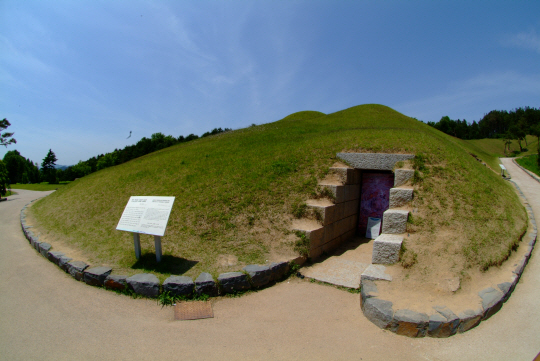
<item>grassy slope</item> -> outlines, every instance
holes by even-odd
[[[469,152],[476,154],[479,158],[483,160],[493,169],[497,171],[499,170],[499,157],[507,157],[512,156],[510,151],[506,156],[504,153],[504,142],[500,139],[481,139],[477,140],[462,140],[462,142]],[[527,147],[524,142],[522,146],[527,148],[528,150],[519,155],[524,156],[537,153],[538,141],[535,136],[527,135]],[[510,147],[511,151],[519,151],[519,146],[517,141],[512,141]]]
[[[310,197],[316,187],[316,183],[336,160],[335,153],[343,151],[376,152],[397,152],[423,154],[427,165],[422,173],[424,179],[417,186],[414,208],[418,209],[410,228],[413,232],[407,246],[418,253],[419,266],[427,267],[439,257],[454,258],[458,270],[470,266],[481,267],[501,261],[524,228],[526,215],[511,187],[498,176],[480,164],[448,136],[420,122],[380,105],[362,105],[327,115],[317,112],[299,112],[276,122],[226,133],[175,146],[90,175],[68,185],[35,204],[32,210],[42,226],[49,230],[50,236],[80,249],[93,264],[111,264],[117,272],[134,273],[133,268],[143,268],[167,274],[171,273],[195,276],[202,271],[218,272],[231,269],[218,263],[219,255],[235,255],[239,260],[236,270],[248,263],[264,263],[270,253],[293,247],[282,240],[290,240],[291,209],[294,205]],[[114,230],[126,203],[131,195],[175,196],[176,199],[163,242],[164,260],[160,266],[152,265],[153,254],[148,254],[135,264],[131,234]],[[154,252],[150,237],[142,237],[143,252]],[[439,256],[432,255],[433,243],[444,252]],[[453,237],[438,237],[447,231],[453,232]]]

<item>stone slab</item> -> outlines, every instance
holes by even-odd
[[[429,322],[429,318],[427,314],[421,313],[406,309],[402,309],[395,312],[393,316],[392,326],[392,331],[400,335],[411,337],[421,337],[425,336],[428,326]]]
[[[482,301],[482,306],[484,310],[484,315],[483,320],[487,319],[497,312],[502,306],[504,295],[503,293],[491,287],[490,287],[483,290],[478,293]]]
[[[337,157],[345,161],[352,167],[357,169],[374,170],[392,170],[397,162],[415,158],[413,154],[397,154],[375,153],[338,153]]]
[[[389,275],[385,273],[386,267],[382,265],[374,265],[372,264],[367,267],[365,271],[361,274],[361,280],[369,280],[374,281],[379,280],[392,281],[392,277]]]
[[[366,299],[363,310],[364,314],[369,320],[380,328],[385,329],[389,328],[392,324],[393,316],[392,302],[373,297]]]
[[[383,213],[383,218],[382,233],[393,234],[401,234],[406,232],[407,222],[409,211],[403,210],[389,209]]]
[[[49,244],[45,242],[42,242],[39,246],[39,251],[43,257],[48,258],[48,253],[52,248],[53,247]]]
[[[459,327],[461,321],[459,317],[451,311],[448,307],[444,306],[434,306],[433,309],[438,312],[441,316],[445,317],[447,321],[442,326],[440,332],[439,337],[448,337],[455,334],[458,330],[458,325]]]
[[[162,286],[164,292],[168,292],[176,296],[188,296],[192,295],[195,288],[195,284],[191,278],[186,276],[174,276],[174,275],[167,278],[164,282]]]
[[[59,257],[58,266],[64,271],[69,273],[68,268],[68,263],[73,260],[68,256],[64,255]]]
[[[198,295],[205,294],[212,296],[218,296],[218,289],[217,284],[213,278],[211,274],[204,272],[199,275],[195,281],[195,291]]]
[[[258,288],[266,285],[270,282],[271,276],[269,267],[265,265],[264,266],[256,265],[248,265],[243,268],[244,271],[248,273],[252,286]]]
[[[503,302],[506,302],[510,296],[513,291],[512,283],[508,282],[504,282],[497,285],[500,290],[502,291],[503,295]]]
[[[123,275],[108,275],[105,280],[104,283],[104,287],[111,290],[124,291],[128,287],[126,282],[127,276]]]
[[[361,307],[363,310],[365,301],[369,298],[376,297],[378,296],[378,290],[376,285],[375,282],[368,280],[362,280],[361,283],[361,290],[360,295]]]
[[[479,310],[475,311],[469,309],[457,314],[461,321],[457,331],[461,333],[467,331],[470,329],[475,327],[481,322],[483,314],[483,310]]]
[[[404,169],[396,169],[394,172],[394,187],[398,187],[407,183],[414,175],[414,170]]]
[[[103,286],[106,279],[112,271],[112,268],[108,267],[100,267],[96,267],[89,269],[84,270],[83,279],[86,284],[99,287]]]
[[[382,234],[375,239],[373,244],[372,259],[372,264],[393,264],[399,261],[400,254],[404,237],[396,235],[388,234]]]
[[[218,281],[222,291],[225,293],[231,293],[245,291],[251,288],[247,275],[241,272],[229,272],[218,275]]]
[[[413,189],[401,188],[391,188],[389,198],[389,208],[395,208],[402,207],[406,205],[412,201],[414,192],[413,193]]]
[[[313,266],[303,268],[300,272],[304,276],[318,281],[354,289],[358,289],[360,286],[361,273],[370,265],[368,264],[355,261],[342,259],[334,256],[327,259],[323,262],[314,264]]]
[[[82,281],[83,277],[83,273],[86,268],[88,268],[88,264],[84,262],[80,261],[71,261],[67,263],[67,272],[78,281]]]
[[[147,297],[154,298],[159,295],[160,287],[159,280],[154,274],[140,273],[132,276],[126,279],[128,285],[135,293],[140,294]]]
[[[442,334],[442,330],[444,325],[447,323],[447,319],[445,317],[438,313],[432,315],[431,316],[430,314],[429,319],[427,331],[427,335],[431,337],[441,338],[442,337],[446,337],[448,336]]]
[[[272,282],[277,281],[283,278],[289,271],[290,267],[289,263],[284,261],[284,262],[271,263],[269,266],[271,277],[270,281]]]
[[[65,255],[63,252],[55,251],[49,251],[47,257],[51,262],[57,265],[59,265],[59,261],[62,256],[66,256]]]

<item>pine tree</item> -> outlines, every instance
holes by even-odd
[[[14,133],[4,132],[6,133],[0,134],[0,145],[3,145],[7,147],[7,145],[11,144],[16,143],[16,140],[12,138],[12,137]],[[9,121],[5,118],[1,120],[0,121],[0,131],[4,130],[5,129],[11,125]]]
[[[41,164],[42,168],[43,179],[51,184],[56,184],[58,183],[56,175],[56,169],[55,167],[57,159],[53,151],[50,149],[46,156],[43,160],[42,165]]]

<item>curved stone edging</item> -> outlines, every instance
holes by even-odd
[[[512,162],[517,166],[523,170],[530,176],[535,180],[540,183],[540,178],[535,174],[529,170],[525,168],[518,163],[516,162],[516,158],[512,158]]]
[[[251,289],[258,289],[266,287],[284,278],[290,273],[292,263],[301,265],[305,259],[300,257],[290,261],[279,262],[268,265],[249,265],[244,267],[241,272],[228,272],[219,275],[217,281],[208,273],[204,272],[194,281],[191,277],[170,275],[161,285],[156,275],[145,273],[129,276],[111,274],[113,268],[100,266],[92,267],[84,262],[74,260],[62,252],[53,251],[50,244],[39,241],[39,237],[32,232],[33,227],[26,224],[26,208],[33,200],[22,208],[20,216],[21,227],[25,236],[33,248],[46,258],[77,280],[82,281],[90,285],[118,291],[130,290],[145,297],[156,298],[163,292],[168,292],[174,296],[183,296],[187,297],[204,294],[211,296],[216,296],[241,292]]]
[[[525,205],[533,230],[531,235],[526,245],[527,251],[516,267],[510,280],[497,285],[497,289],[491,287],[481,290],[478,294],[482,300],[482,304],[479,308],[466,310],[456,315],[446,306],[434,306],[434,310],[438,312],[431,316],[406,309],[393,311],[392,302],[378,298],[378,291],[375,282],[365,279],[361,279],[360,305],[365,316],[372,322],[379,327],[401,335],[412,337],[423,337],[427,336],[441,338],[464,332],[476,326],[482,321],[487,319],[500,310],[504,302],[508,300],[516,286],[529,260],[537,238],[537,227],[532,209],[527,201]],[[526,201],[526,198],[519,187],[514,181],[510,180],[515,186],[520,196]]]

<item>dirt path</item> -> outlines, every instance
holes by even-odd
[[[500,312],[469,332],[446,339],[411,339],[381,330],[364,318],[359,307],[359,295],[295,279],[244,297],[218,300],[214,305],[215,318],[195,321],[174,321],[172,309],[158,307],[155,301],[133,299],[77,282],[39,255],[30,247],[20,231],[19,212],[25,203],[47,193],[22,191],[0,205],[0,360],[146,360],[150,359],[217,360],[506,360],[532,360],[540,350],[540,264],[537,248],[513,295]],[[529,199],[536,215],[540,215],[540,185],[505,159],[504,164]]]

